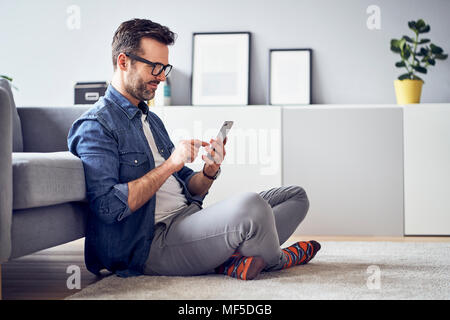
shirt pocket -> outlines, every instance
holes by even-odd
[[[119,155],[119,161],[120,165],[119,172],[119,176],[121,183],[128,182],[139,178],[146,174],[149,170],[149,160],[146,154],[142,152],[121,152]]]

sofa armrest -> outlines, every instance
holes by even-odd
[[[12,210],[12,140],[12,105],[10,99],[9,94],[4,87],[0,86],[0,263],[7,261],[9,259],[11,252],[11,232]]]

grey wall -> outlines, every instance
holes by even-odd
[[[346,103],[395,103],[393,81],[400,73],[393,65],[398,58],[388,50],[390,38],[410,34],[407,24],[408,20],[422,18],[432,26],[428,36],[448,53],[450,49],[450,20],[447,15],[450,11],[450,1],[443,0],[421,1],[399,0],[395,1],[381,0],[316,0],[279,0],[275,1],[245,0],[214,1],[210,0],[122,1],[53,0],[39,1],[16,0],[12,1],[0,0],[0,73],[12,76],[19,91],[14,92],[18,105],[69,105],[73,103],[73,86],[76,81],[93,81],[110,80],[112,73],[110,46],[113,33],[120,23],[131,18],[148,18],[169,26],[179,36],[175,46],[170,49],[170,61],[178,69],[172,74],[173,88],[172,104],[185,105],[190,103],[191,48],[192,32],[221,31],[251,31],[253,36],[251,62],[251,89],[250,104],[267,104],[268,74],[268,49],[273,48],[313,48],[313,103],[337,104]],[[450,60],[438,62],[425,78],[422,102],[450,102]],[[369,14],[365,12],[369,5],[378,5],[381,10],[381,30],[369,30],[366,25]],[[80,29],[70,30],[67,26],[69,15],[66,10],[73,3],[81,8],[81,20]]]

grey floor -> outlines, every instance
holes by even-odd
[[[74,294],[104,278],[104,277],[99,278],[89,272],[84,265],[84,257],[83,252],[84,238],[70,243],[45,250],[2,264],[2,287],[3,299],[7,300],[36,299],[64,299]],[[417,243],[434,242],[450,242],[450,237],[403,237],[399,238],[395,237],[337,237],[315,236],[297,236],[289,239],[286,243],[302,240],[315,239],[319,241],[360,241],[377,242],[384,241]],[[80,269],[80,289],[68,289],[67,282],[72,273],[67,273],[69,266],[78,266]],[[108,277],[108,272],[103,275]],[[381,250],[380,257],[383,254]]]

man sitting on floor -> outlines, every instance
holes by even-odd
[[[306,263],[312,259],[321,247],[317,241],[300,241],[284,249],[279,248],[293,233],[308,212],[309,202],[305,191],[299,186],[280,187],[258,193],[247,192],[233,196],[203,209],[202,202],[213,182],[219,176],[221,164],[226,154],[225,148],[226,140],[212,139],[208,142],[195,139],[181,141],[175,148],[161,120],[144,102],[153,99],[158,84],[165,80],[172,68],[168,61],[168,46],[174,43],[174,33],[166,27],[149,20],[134,19],[122,23],[114,35],[112,45],[113,78],[104,96],[89,110],[74,122],[68,136],[69,150],[81,159],[84,167],[88,198],[91,210],[87,223],[85,257],[87,269],[96,274],[105,268],[121,276],[142,275],[196,275],[216,272],[245,280],[253,279],[262,271],[278,270]],[[204,147],[211,159],[201,156],[205,163],[202,172],[195,172],[184,165],[195,160],[200,147]]]

